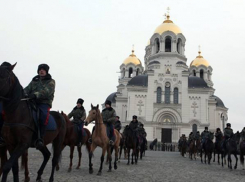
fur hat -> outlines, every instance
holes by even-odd
[[[84,100],[80,98],[77,100],[77,104],[80,103],[82,105],[84,102]]]
[[[1,66],[8,67],[13,66],[8,62],[3,62],[1,65]]]
[[[208,131],[208,127],[205,127],[205,131],[207,129]]]
[[[116,118],[120,119],[119,115],[118,117],[117,115]]]
[[[45,70],[48,75],[49,67],[47,64],[40,64],[38,67],[38,68],[37,72],[38,74],[41,69]]]
[[[221,131],[220,128],[217,128],[216,131]]]
[[[135,115],[131,118],[136,119],[137,119],[137,116]]]
[[[231,124],[229,123],[226,124],[227,127],[231,127]]]
[[[110,105],[111,107],[111,101],[107,100],[106,99],[105,105]]]

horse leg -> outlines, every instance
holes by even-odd
[[[220,153],[218,153],[218,163],[220,166]]]
[[[112,167],[111,163],[112,159],[112,147],[108,146],[107,151],[108,155],[106,156],[108,156],[109,164],[109,168],[108,172],[111,172]]]
[[[119,151],[118,146],[115,146],[115,156],[114,167],[115,171],[117,168],[118,154]]]
[[[130,148],[127,149],[128,155],[128,161],[127,165],[129,165],[130,161]]]
[[[238,159],[237,154],[234,154],[236,161],[234,168],[235,169],[237,169],[237,165]]]
[[[92,162],[93,152],[94,151],[96,147],[94,143],[92,143],[90,152],[89,153],[89,173],[92,174],[93,172],[93,166]]]
[[[207,153],[205,151],[204,154],[205,152],[204,157],[205,165],[206,163]]]
[[[202,151],[201,149],[200,155],[201,159],[201,163],[203,163],[202,156]]]
[[[229,152],[228,157],[228,166],[231,170],[232,168],[232,163],[231,154]]]
[[[13,166],[14,165],[16,165],[16,160],[18,164],[18,158],[28,149],[28,145],[26,142],[25,144],[19,145],[13,150],[10,149],[11,156],[7,162],[5,163],[3,167],[2,182],[6,182],[7,180],[7,176],[9,172]]]
[[[244,156],[241,150],[240,157],[240,163],[242,164],[242,168],[244,171]]]
[[[30,180],[29,174],[28,163],[28,151],[26,151],[22,156],[22,166],[24,166],[25,170],[25,178],[24,182],[29,182]]]
[[[48,150],[46,146],[40,149],[40,150],[44,158],[44,159],[42,163],[40,168],[39,169],[37,175],[38,173],[37,179],[36,177],[36,181],[40,182],[42,181],[41,177],[43,173],[43,171],[51,155],[50,151]]]
[[[120,162],[122,152],[123,146],[121,145],[120,147],[119,158],[118,162]]]
[[[6,147],[2,147],[1,149],[0,147],[0,152],[1,162],[0,175],[1,177],[2,173],[3,167],[7,160],[7,148]]]
[[[213,162],[215,162],[215,156],[216,154],[214,149],[214,156],[213,154],[214,157]]]
[[[75,146],[73,145],[71,146],[70,147],[70,164],[68,170],[68,172],[71,172],[73,163],[71,162],[73,162],[73,158],[74,150]]]
[[[98,175],[100,176],[102,174],[102,170],[103,166],[104,158],[106,152],[106,148],[105,146],[102,150],[101,161],[100,168],[97,174]],[[109,155],[109,157],[110,157],[110,156]]]
[[[79,161],[77,166],[76,169],[79,169],[81,164],[81,160],[82,156],[81,147],[78,147],[77,145],[77,149],[79,157]]]
[[[132,152],[131,160],[131,164],[134,164],[134,157],[136,154],[135,147]]]
[[[13,165],[12,168],[13,177],[14,181],[13,179],[14,182],[19,182],[19,174],[18,176],[19,171],[18,160],[16,160]]]
[[[59,162],[56,167],[56,171],[59,171]],[[62,145],[62,147],[61,151],[63,151],[66,146],[64,145]]]

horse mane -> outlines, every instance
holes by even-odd
[[[71,122],[67,115],[62,111],[61,110],[61,114],[64,118],[66,122],[66,123],[70,123]]]

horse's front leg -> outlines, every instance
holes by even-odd
[[[79,157],[78,165],[77,165],[76,169],[79,169],[81,165],[81,160],[82,156],[81,147],[79,146],[77,146],[77,149]]]
[[[73,163],[73,158],[74,150],[75,146],[73,145],[71,145],[70,148],[70,164],[68,170],[68,172],[71,172]]]
[[[25,178],[24,182],[29,182],[30,180],[29,174],[28,163],[28,149],[22,156],[22,161],[23,159],[22,163],[22,167],[23,165],[25,169]]]
[[[130,148],[127,148],[128,155],[127,158],[128,156],[128,161],[127,165],[131,164],[130,163]]]
[[[97,175],[99,175],[100,176],[102,174],[103,162],[104,162],[104,157],[106,152],[106,147],[104,147],[102,148],[102,155],[101,155],[101,164],[100,164],[100,168],[98,172]],[[109,156],[109,157],[111,157]],[[109,154],[108,154],[109,155]],[[109,160],[110,160],[110,159]]]
[[[113,147],[109,146],[107,148],[107,154],[109,162],[109,168],[108,172],[111,172],[112,167],[111,163],[112,159],[112,154],[111,150],[112,152],[112,148]]]
[[[214,156],[213,162],[215,162],[215,156],[216,154],[214,149],[214,153],[213,158]],[[218,155],[219,155],[219,154],[218,153]]]
[[[234,154],[236,161],[234,168],[235,169],[237,169],[237,165],[238,159],[237,154]]]
[[[93,166],[92,161],[93,153],[96,147],[94,143],[92,143],[90,152],[89,153],[89,173],[92,174],[93,172]]]
[[[118,146],[115,146],[115,155],[114,168],[116,171],[117,167],[118,155],[119,151]]]

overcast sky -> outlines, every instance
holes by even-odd
[[[185,48],[188,66],[197,55],[198,45],[201,45],[202,54],[209,62],[213,69],[213,80],[216,91],[215,95],[219,96],[224,102],[225,106],[229,108],[228,117],[235,131],[245,126],[245,108],[244,104],[245,98],[245,77],[244,73],[245,61],[245,1],[241,0],[167,0],[61,0],[13,0],[0,1],[0,62],[7,61],[18,64],[14,71],[24,88],[36,74],[37,66],[41,63],[46,63],[50,65],[50,73],[56,81],[55,99],[53,105],[53,110],[62,110],[67,113],[71,111],[79,97],[84,98],[86,111],[90,109],[90,104],[102,104],[110,93],[115,92],[118,84],[119,67],[131,52],[132,44],[135,44],[135,55],[144,62],[145,47],[157,26],[163,22],[167,7],[170,7],[171,20],[180,27],[187,40]]]

